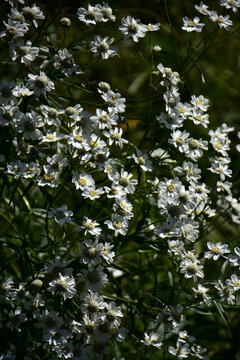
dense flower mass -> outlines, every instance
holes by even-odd
[[[231,146],[240,137],[239,124],[234,122],[235,113],[218,118],[224,111],[224,100],[219,110],[204,85],[212,70],[211,58],[201,62],[207,52],[239,32],[236,22],[240,0],[219,0],[214,10],[204,3],[186,5],[189,17],[182,13],[175,25],[173,14],[166,0],[160,12],[134,8],[127,14],[128,7],[112,8],[108,3],[94,4],[81,2],[81,7],[62,1],[58,10],[43,1],[6,0],[3,5],[0,39],[1,51],[0,114],[0,189],[1,193],[0,216],[1,237],[0,242],[0,359],[138,360],[143,359],[239,359],[240,349],[228,339],[230,334],[237,341],[239,323],[235,314],[239,308],[240,268],[239,226],[240,222],[239,175],[238,155],[240,145]],[[232,84],[227,84],[229,93],[233,98],[237,92]],[[224,72],[224,85],[233,70]]]

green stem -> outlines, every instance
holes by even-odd
[[[172,37],[175,50],[175,52],[178,58],[178,54],[179,52],[176,40],[174,33],[173,28],[169,14],[167,2],[167,0],[164,0],[164,4],[167,18],[170,28]]]

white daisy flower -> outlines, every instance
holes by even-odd
[[[90,188],[94,187],[95,183],[95,182],[91,175],[86,173],[81,173],[73,172],[72,182],[75,184],[77,190],[80,189],[81,189],[83,192],[86,187]]]
[[[187,343],[183,344],[180,342],[179,344],[178,341],[175,349],[173,346],[169,346],[168,349],[169,353],[175,356],[179,359],[187,358],[190,352],[189,344]]]
[[[89,294],[83,299],[83,304],[81,305],[81,309],[84,315],[85,313],[86,315],[86,310],[88,314],[92,314],[96,313],[100,310],[103,310],[106,306],[106,304],[102,296],[99,296],[98,292],[96,292],[89,290]]]
[[[30,64],[37,57],[39,52],[39,48],[37,47],[32,47],[32,45],[31,41],[27,40],[26,43],[22,40],[19,40],[19,41],[10,45],[9,54],[13,61],[14,61],[19,57],[20,57],[20,61],[26,65]]]
[[[174,170],[180,175],[185,176],[185,177],[188,182],[192,180],[192,181],[197,182],[201,177],[201,170],[198,166],[198,165],[193,163],[189,161],[184,161],[182,165],[180,166],[175,167]]]
[[[231,255],[233,254],[228,255],[228,258],[232,266],[239,266],[239,270],[240,268],[240,249],[239,247],[235,247],[234,250],[234,251],[236,255]]]
[[[46,289],[49,291],[52,292],[61,293],[59,294],[63,295],[63,299],[65,300],[68,298],[72,298],[75,294],[76,293],[75,282],[74,278],[67,275],[63,276],[60,272],[59,274],[59,278],[50,282],[49,285],[50,286]]]
[[[81,128],[77,127],[76,127],[74,128],[73,128],[71,133],[69,134],[68,139],[68,144],[75,148],[80,149],[84,149],[87,151],[88,151],[92,148],[91,147],[89,144],[89,137],[83,134],[83,130]]]
[[[227,279],[226,282],[226,284],[232,287],[233,291],[237,291],[240,290],[240,279],[236,274],[232,274],[231,277],[231,279]]]
[[[127,193],[129,193],[133,194],[135,190],[135,185],[137,185],[138,181],[135,179],[131,179],[133,176],[133,174],[129,173],[123,169],[121,169],[121,173],[116,173],[116,175],[114,177],[114,181],[117,185],[121,185]]]
[[[45,143],[47,143],[56,142],[65,138],[66,136],[67,135],[60,134],[56,132],[52,132],[51,130],[47,130],[47,133],[46,134],[42,136],[40,143],[40,144]]]
[[[113,129],[109,129],[109,131],[103,131],[103,135],[107,137],[108,139],[108,141],[107,141],[110,146],[113,144],[117,145],[118,146],[122,149],[123,145],[128,143],[128,140],[122,138],[123,130],[124,129],[116,127]]]
[[[14,283],[12,278],[8,278],[7,280],[3,281],[0,285],[0,299],[6,300],[10,300],[10,299],[12,292]]]
[[[101,188],[95,188],[95,186],[90,187],[86,187],[85,185],[82,195],[83,197],[92,200],[98,199],[104,192],[103,188],[99,187]]]
[[[207,293],[207,291],[210,289],[205,287],[200,284],[198,284],[198,288],[192,288],[192,289],[194,292],[195,297],[200,301],[200,304],[205,304],[210,305],[211,303],[211,298]]]
[[[126,197],[121,197],[123,198],[117,198],[115,199],[116,203],[113,206],[113,208],[114,212],[126,219],[130,220],[133,216],[133,205],[128,201]]]
[[[144,25],[146,26],[146,30],[151,32],[154,31],[158,31],[160,28],[160,23],[153,24],[149,23],[148,25]]]
[[[10,104],[0,107],[0,126],[6,126],[10,124],[15,125],[20,118],[22,114],[18,106],[13,106],[10,102]]]
[[[4,1],[8,1],[9,4],[13,7],[17,7],[19,1],[20,4],[24,4],[25,2],[25,0],[6,0]]]
[[[27,168],[27,164],[23,162],[19,161],[21,160],[17,160],[13,162],[10,162],[7,166],[6,174],[13,175],[15,179],[17,179],[21,177],[25,174]]]
[[[201,150],[207,150],[208,148],[207,146],[208,142],[204,140],[200,139],[198,139],[188,138],[187,143],[187,147],[184,152],[186,155],[186,156],[191,158],[192,160],[197,161],[197,159],[203,155],[203,151]]]
[[[217,22],[220,28],[223,28],[229,31],[231,26],[233,25],[232,20],[229,19],[229,15],[224,16],[220,15],[217,14],[216,11],[212,11],[209,13],[209,17],[212,21]]]
[[[84,276],[81,278],[85,280],[87,284],[86,285],[88,289],[93,291],[97,291],[103,288],[108,281],[107,275],[103,272],[103,266],[99,265],[95,268],[93,268],[89,267],[88,270],[83,269],[82,271],[83,275]]]
[[[103,246],[100,242],[99,244],[97,238],[95,241],[91,240],[84,240],[83,243],[80,244],[80,255],[79,259],[80,263],[85,264],[92,267],[100,263],[101,263],[101,256],[100,258],[102,248]],[[76,230],[80,228],[80,227],[76,229]]]
[[[38,75],[28,74],[27,86],[28,86],[30,90],[33,90],[36,97],[43,95],[45,96],[47,93],[54,89],[55,89],[54,83],[49,79],[43,71],[40,71],[40,75]]]
[[[78,71],[78,67],[74,62],[73,56],[72,56],[66,48],[62,49],[64,50],[58,50],[58,54],[54,55],[54,62],[53,64],[56,69],[60,69],[65,76],[69,76]]]
[[[196,31],[197,32],[201,32],[203,28],[205,25],[204,23],[200,23],[200,18],[198,17],[194,17],[194,19],[192,20],[187,17],[184,17],[183,20],[183,24],[182,29],[187,31],[188,32]]]
[[[72,222],[71,218],[74,212],[67,210],[67,205],[63,205],[55,209],[51,207],[50,206],[50,210],[48,212],[48,217],[50,218],[54,218],[54,219],[60,226],[61,227],[66,223],[70,223]]]
[[[41,139],[43,134],[42,133],[39,129],[40,128],[44,126],[41,115],[37,115],[34,111],[31,111],[31,113],[22,114],[21,118],[20,119],[17,123],[17,130],[18,132],[23,134],[23,137],[27,140],[37,140]]]
[[[7,326],[9,326],[13,331],[14,329],[18,332],[21,332],[20,324],[21,324],[27,321],[27,317],[25,313],[23,313],[21,307],[19,306],[13,311],[12,309],[9,313],[9,320],[7,324]]]
[[[104,188],[108,198],[120,198],[126,195],[126,191],[124,190],[123,186],[119,185],[116,185],[112,184],[110,188],[106,186]]]
[[[136,150],[137,154],[138,155],[134,154],[132,156],[136,164],[138,164],[143,171],[152,171],[152,164],[150,160],[149,159],[147,154],[143,154],[141,150],[137,149]]]
[[[141,21],[137,19],[137,20],[129,16],[125,17],[124,16],[121,20],[122,25],[119,27],[120,31],[124,34],[124,38],[127,39],[131,36],[134,42],[138,42],[140,38],[146,37],[145,36],[147,31],[147,27],[139,22]]]
[[[115,304],[112,300],[110,303],[106,304],[106,307],[105,307],[107,311],[105,314],[102,314],[102,318],[105,318],[111,327],[117,327],[120,325],[120,321],[121,321],[119,318],[123,317],[123,312],[122,314],[120,306],[115,307],[117,306]]]
[[[96,109],[96,116],[91,116],[90,119],[94,124],[96,126],[101,130],[106,129],[104,128],[112,129],[113,124],[114,125],[117,125],[118,116],[116,113],[116,111],[110,111],[109,113],[105,111],[100,109]]]
[[[38,314],[37,316],[39,323],[39,328],[41,328],[44,332],[48,332],[51,329],[55,330],[59,330],[63,324],[64,323],[63,320],[56,311],[50,311],[47,309],[45,309],[45,310]]]
[[[36,179],[39,187],[40,186],[44,186],[57,187],[59,184],[60,171],[55,171],[51,166],[45,165],[43,167],[44,171],[44,175],[42,176],[37,176]]]
[[[103,5],[98,4],[94,7],[100,11],[98,12],[102,15],[101,20],[101,22],[105,22],[109,21],[109,20],[114,22],[116,19],[115,15],[112,14],[112,10],[110,6],[106,3],[103,3]]]
[[[31,162],[27,164],[27,167],[25,173],[24,172],[23,176],[25,179],[31,178],[34,178],[36,174],[38,174],[40,170],[39,165],[37,163]]]
[[[12,19],[8,19],[8,23],[7,24],[4,20],[3,22],[6,28],[6,30],[0,33],[0,38],[3,37],[7,36],[10,38],[15,39],[19,37],[23,37],[25,34],[29,29],[28,24],[24,23],[22,23],[19,21],[15,21]]]
[[[115,111],[115,113],[121,113],[125,112],[126,104],[125,106],[126,99],[121,97],[120,93],[116,93],[112,91],[108,91],[108,92],[103,94],[102,97],[105,101],[109,112]]]
[[[171,129],[172,130],[176,129],[180,127],[182,127],[183,120],[184,120],[182,116],[180,116],[175,112],[176,113],[171,113],[171,116],[167,115],[166,114],[162,112],[160,115],[156,116],[156,119],[159,123],[164,125],[167,129]]]
[[[85,22],[88,25],[97,25],[95,24],[101,21],[103,16],[101,12],[97,6],[91,6],[89,3],[88,8],[88,9],[83,8],[79,8],[77,12],[78,18],[81,22]]]
[[[64,110],[58,110],[52,107],[50,107],[46,105],[42,105],[41,107],[41,111],[44,116],[44,122],[49,125],[61,126],[61,121],[58,116],[64,113]]]
[[[205,98],[201,95],[197,97],[194,95],[192,95],[191,98],[191,104],[196,108],[204,112],[207,111],[207,110],[209,106],[209,100],[206,98]]]
[[[113,230],[116,237],[119,234],[123,235],[127,235],[126,234],[128,227],[128,220],[125,218],[121,216],[114,214],[113,213],[111,220],[107,220],[103,223],[107,225],[109,229]]]
[[[223,256],[225,258],[227,258],[227,256],[223,254],[231,253],[230,252],[230,251],[227,244],[223,244],[220,242],[215,243],[209,242],[208,241],[207,246],[210,251],[206,252],[205,251],[204,257],[209,259],[212,258],[214,259],[212,260],[216,260],[221,256]]]
[[[114,38],[110,38],[108,41],[108,36],[104,38],[103,38],[99,35],[95,35],[94,37],[94,41],[91,41],[90,44],[90,51],[93,52],[93,56],[95,57],[96,56],[101,55],[104,60],[114,56],[117,55],[117,47],[110,45],[114,42]]]
[[[209,15],[210,11],[208,10],[208,6],[206,5],[202,2],[201,1],[199,5],[195,5],[196,10],[200,12],[201,14],[205,15]]]
[[[225,7],[226,9],[230,9],[236,13],[237,11],[238,13],[238,9],[240,6],[240,0],[221,0],[220,3],[220,5]]]
[[[83,114],[82,116],[83,109],[80,104],[76,104],[74,107],[70,106],[66,108],[64,114],[66,115],[67,119],[67,123],[68,127],[70,127],[74,126],[79,122],[82,120]]]
[[[105,242],[104,245],[102,245],[100,252],[100,254],[107,263],[109,264],[113,262],[113,258],[115,257],[115,252],[111,250],[114,248],[114,245],[112,245],[109,243]]]
[[[159,349],[162,347],[163,343],[163,342],[159,340],[162,340],[161,336],[159,334],[152,332],[148,335],[147,333],[144,333],[144,340],[141,340],[142,343],[147,346],[151,346],[155,347]]]
[[[193,278],[194,282],[198,281],[198,277],[203,278],[204,276],[202,269],[203,269],[203,266],[198,264],[197,262],[194,262],[189,259],[186,258],[185,260],[180,263],[180,272],[183,273],[185,278]]]
[[[234,304],[235,302],[235,295],[233,295],[233,291],[231,287],[227,284],[224,285],[221,280],[218,280],[218,282],[215,286],[215,287],[218,291],[222,301],[226,301],[229,304]]]
[[[32,22],[37,29],[38,26],[38,20],[42,20],[46,18],[45,17],[43,13],[38,6],[35,5],[37,4],[34,4],[30,7],[23,7],[22,12],[23,15],[29,25],[31,25]]]
[[[82,226],[81,226],[76,229],[80,229],[84,230],[84,235],[87,235],[88,232],[90,234],[97,237],[101,235],[102,230],[100,226],[99,228],[99,223],[94,220],[92,220],[89,218],[85,216],[84,217],[83,221]]]
[[[17,104],[17,101],[16,96],[18,95],[16,91],[15,90],[15,85],[16,85],[14,81],[9,82],[5,80],[3,80],[0,84],[0,101],[1,105],[5,106],[9,104],[13,105]]]

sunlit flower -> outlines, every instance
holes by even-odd
[[[124,34],[124,38],[127,39],[131,36],[134,42],[138,42],[140,38],[142,38],[146,35],[147,29],[145,25],[141,24],[139,20],[137,18],[137,20],[129,16],[125,17],[124,16],[121,20],[122,25],[119,27],[120,31]]]
[[[48,291],[53,292],[59,293],[62,294],[65,301],[67,298],[71,298],[75,295],[76,291],[75,286],[75,281],[73,277],[69,277],[68,275],[63,276],[60,272],[59,274],[59,278],[50,282],[49,284]]]
[[[194,19],[192,20],[187,17],[184,17],[183,20],[183,24],[182,29],[187,31],[188,32],[196,31],[197,32],[201,32],[203,28],[205,25],[204,23],[200,23],[200,18],[198,17],[194,17]]]

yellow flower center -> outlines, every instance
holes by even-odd
[[[169,184],[168,183],[167,188],[169,192],[173,192],[176,188],[177,187],[173,184]]]
[[[76,135],[75,137],[74,135],[74,140],[77,142],[81,143],[85,140],[84,139],[81,135]]]
[[[138,160],[139,164],[141,165],[145,165],[145,159],[143,157],[139,157]]]
[[[214,147],[218,149],[221,149],[222,148],[222,144],[220,142],[216,141],[215,143],[214,141]]]
[[[179,146],[180,145],[184,144],[185,140],[183,139],[185,138],[179,137],[176,138],[176,142]]]
[[[87,182],[86,181],[84,178],[80,178],[79,177],[78,182],[81,186],[85,186]]]
[[[51,134],[47,135],[46,134],[46,139],[51,140],[53,140],[55,137],[55,135]]]
[[[94,196],[98,195],[97,194],[95,190],[90,190],[89,195],[90,193],[90,196],[94,197]]]
[[[194,21],[189,21],[188,24],[188,26],[193,27],[196,25]]]
[[[54,179],[54,175],[52,174],[46,174],[48,173],[44,174],[44,178],[46,181],[50,181]]]

